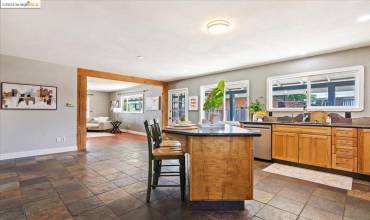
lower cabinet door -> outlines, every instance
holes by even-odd
[[[299,137],[299,163],[328,168],[331,168],[331,136],[318,135],[300,134]]]
[[[275,160],[276,159],[294,162],[298,162],[298,134],[294,133],[278,132],[273,132],[272,143],[272,156]]]
[[[363,174],[370,175],[370,129],[359,129],[359,136],[358,155],[358,169],[359,173]]]

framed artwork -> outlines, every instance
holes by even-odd
[[[11,83],[1,82],[1,109],[18,110],[57,110],[57,87],[53,86],[34,85],[28,84]]]
[[[156,111],[161,109],[161,98],[160,96],[156,96],[154,97],[146,97],[145,100],[145,109],[149,111]]]
[[[189,110],[192,111],[197,111],[198,109],[198,96],[190,96],[189,99]]]
[[[123,96],[121,97],[122,103],[122,107],[123,113],[143,113],[143,105],[144,107],[143,98],[143,94],[135,94],[137,95]]]

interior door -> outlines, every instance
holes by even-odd
[[[168,123],[170,124],[174,124],[179,120],[188,120],[188,89],[186,88],[182,88],[184,89],[179,89],[169,90],[168,101]]]

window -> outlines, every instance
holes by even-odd
[[[143,113],[143,94],[135,94],[137,95],[123,96],[121,97],[122,107],[122,112],[125,113]]]
[[[249,101],[249,80],[243,80],[245,81],[227,82],[225,84],[225,94],[224,101],[222,106],[216,110],[219,114],[219,121],[244,121],[248,120],[248,111],[247,109]],[[208,118],[208,113],[203,111],[203,105],[206,99],[212,90],[217,84],[213,84],[211,85],[205,85],[200,87],[201,96],[200,109],[200,121],[204,120],[204,119]]]
[[[272,104],[273,108],[302,108],[306,105],[307,95],[307,82],[304,82],[294,78],[295,79],[287,80],[283,83],[278,82],[280,81],[275,81],[272,87]]]
[[[187,88],[183,88],[181,89],[177,89],[169,90],[168,93],[168,122],[169,124],[173,124],[177,123],[178,120],[188,120],[188,90]]]
[[[354,67],[349,67],[334,69],[288,75],[268,78],[267,80],[268,96],[268,110],[273,111],[301,111],[305,106],[309,110],[340,111],[363,111],[364,91],[364,66],[352,66]]]

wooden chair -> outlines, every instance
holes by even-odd
[[[153,134],[157,132],[154,124],[151,124],[146,120],[144,124],[147,136],[148,145],[149,163],[148,174],[147,197],[147,202],[150,202],[151,191],[152,187],[154,189],[157,187],[181,187],[181,200],[185,202],[185,189],[186,185],[185,172],[185,157],[184,153],[179,146],[175,146],[157,147],[155,144],[154,139],[158,138]],[[168,176],[180,176],[180,185],[159,185],[158,183],[159,177],[165,177]],[[179,166],[179,172],[170,171],[162,172],[160,168],[162,166]],[[173,164],[166,165],[162,165],[161,162],[165,160],[178,160],[180,165],[171,165]],[[153,173],[153,163],[154,165],[154,172],[154,176]]]
[[[162,137],[162,133],[160,125],[157,119],[153,119],[154,132],[155,140],[155,145],[158,147],[180,147],[181,149],[181,144],[179,141],[171,139],[166,139]]]
[[[160,147],[161,148],[170,148],[173,150],[182,150],[181,145],[182,144],[178,141],[169,139],[165,139],[162,137],[162,133],[160,125],[157,119],[153,119],[152,130],[152,131],[154,146],[156,148]],[[157,185],[159,177],[159,173],[161,172],[162,168],[162,166],[166,167],[170,165],[161,163],[164,161],[160,160],[155,160],[153,166],[154,170],[153,185]],[[171,166],[180,166],[180,164],[171,164]],[[155,188],[155,186],[151,188]]]

